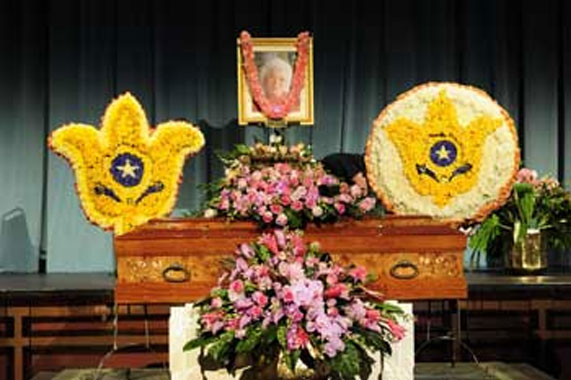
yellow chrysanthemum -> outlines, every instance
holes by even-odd
[[[175,203],[182,170],[186,156],[196,153],[204,146],[204,137],[200,130],[189,123],[176,121],[171,121],[158,125],[154,131],[150,128],[143,109],[138,101],[128,92],[112,102],[106,110],[102,122],[101,130],[89,125],[77,124],[69,124],[61,127],[52,133],[49,139],[49,147],[70,161],[76,176],[77,189],[84,212],[90,221],[105,229],[112,229],[119,235],[129,231],[153,218],[164,216],[171,211]]]

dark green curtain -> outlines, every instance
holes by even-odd
[[[241,30],[249,30],[253,36],[294,36],[301,30],[310,30],[314,37],[315,127],[294,127],[286,133],[291,143],[300,140],[313,144],[317,158],[333,152],[362,152],[372,120],[397,94],[425,81],[457,81],[481,87],[495,97],[513,116],[518,127],[525,164],[569,182],[571,178],[571,118],[566,110],[571,104],[571,43],[569,26],[571,4],[563,0],[502,1],[498,0],[386,0],[368,1],[306,0],[252,1],[220,0],[196,1],[92,0],[5,0],[0,3],[0,173],[1,184],[0,213],[5,216],[17,209],[24,215],[28,234],[1,233],[0,246],[9,250],[29,235],[33,250],[47,252],[48,272],[113,271],[111,236],[86,223],[73,188],[73,178],[66,162],[45,149],[46,134],[64,123],[74,121],[97,124],[110,98],[129,90],[143,103],[152,123],[181,117],[200,125],[207,137],[207,148],[186,164],[178,209],[195,209],[201,198],[195,185],[214,179],[222,173],[213,153],[241,142],[266,137],[267,131],[254,127],[245,128],[236,126],[236,40]]]

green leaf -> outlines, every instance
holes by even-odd
[[[264,344],[268,346],[272,344],[277,338],[277,330],[278,330],[277,326],[272,324],[266,329],[264,334],[263,339]]]
[[[264,262],[268,261],[271,257],[271,253],[267,247],[263,245],[259,245],[257,251],[257,255],[262,262]]]
[[[287,328],[284,326],[282,325],[278,327],[277,333],[277,337],[278,341],[283,348],[286,349],[287,349]]]
[[[284,209],[284,212],[288,219],[288,225],[289,227],[294,229],[303,228],[303,219],[302,217],[299,213],[294,211],[288,207]]]
[[[380,305],[380,309],[386,314],[400,315],[404,314],[404,311],[397,305],[387,302],[385,302]]]
[[[353,331],[364,339],[365,344],[375,351],[380,351],[388,354],[392,354],[392,350],[390,344],[385,340],[384,340],[382,335],[374,331],[357,326],[353,326]]]
[[[364,283],[367,284],[369,284],[377,281],[378,279],[378,275],[375,273],[368,273],[366,276]]]
[[[215,336],[211,336],[205,337],[201,336],[192,340],[191,340],[184,345],[183,350],[184,351],[189,351],[199,347],[203,347],[211,343],[217,339],[217,337]]]
[[[247,330],[247,337],[239,342],[236,347],[236,353],[247,353],[252,351],[260,341],[262,334],[262,330],[258,328],[255,329],[251,328]]]
[[[297,361],[300,356],[301,352],[299,349],[287,353],[284,357],[287,366],[293,374],[294,372],[295,374],[295,368]]]
[[[219,336],[217,340],[208,348],[208,354],[214,361],[219,362],[223,362],[230,349],[232,340],[234,339],[234,332],[228,331]]]
[[[353,342],[349,341],[345,343],[345,350],[341,353],[337,354],[334,358],[331,359],[331,367],[333,371],[338,373],[342,379],[352,379],[359,374],[360,369],[359,364],[359,353],[357,348]]]

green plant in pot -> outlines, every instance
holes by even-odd
[[[567,191],[554,179],[550,177],[545,177],[538,179],[537,172],[523,167],[518,174],[510,196],[505,204],[490,214],[478,227],[470,238],[469,246],[472,250],[471,263],[472,268],[482,254],[487,254],[488,262],[503,263],[509,270],[521,273],[532,273],[540,271],[547,267],[547,250],[552,249],[559,249],[563,250],[571,248],[571,193]]]

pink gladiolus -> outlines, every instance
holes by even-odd
[[[274,234],[266,233],[264,235],[263,233],[261,240],[261,244],[265,245],[273,254],[278,254],[279,250],[277,242]]]
[[[348,293],[348,286],[343,283],[338,283],[333,286],[329,288],[324,292],[324,296],[327,298],[335,298],[339,297]]]
[[[400,340],[404,337],[406,332],[405,328],[394,321],[390,319],[386,319],[385,321],[387,324],[392,334],[395,338],[395,339]]]
[[[237,329],[239,325],[239,318],[234,318],[226,321],[225,329],[228,331],[233,331]]]
[[[367,309],[366,312],[365,318],[370,321],[375,323],[380,321],[380,319],[381,315],[379,311],[375,309]]]
[[[307,334],[300,325],[292,325],[287,333],[287,339],[288,349],[294,350],[305,347],[309,342],[309,338]]]

